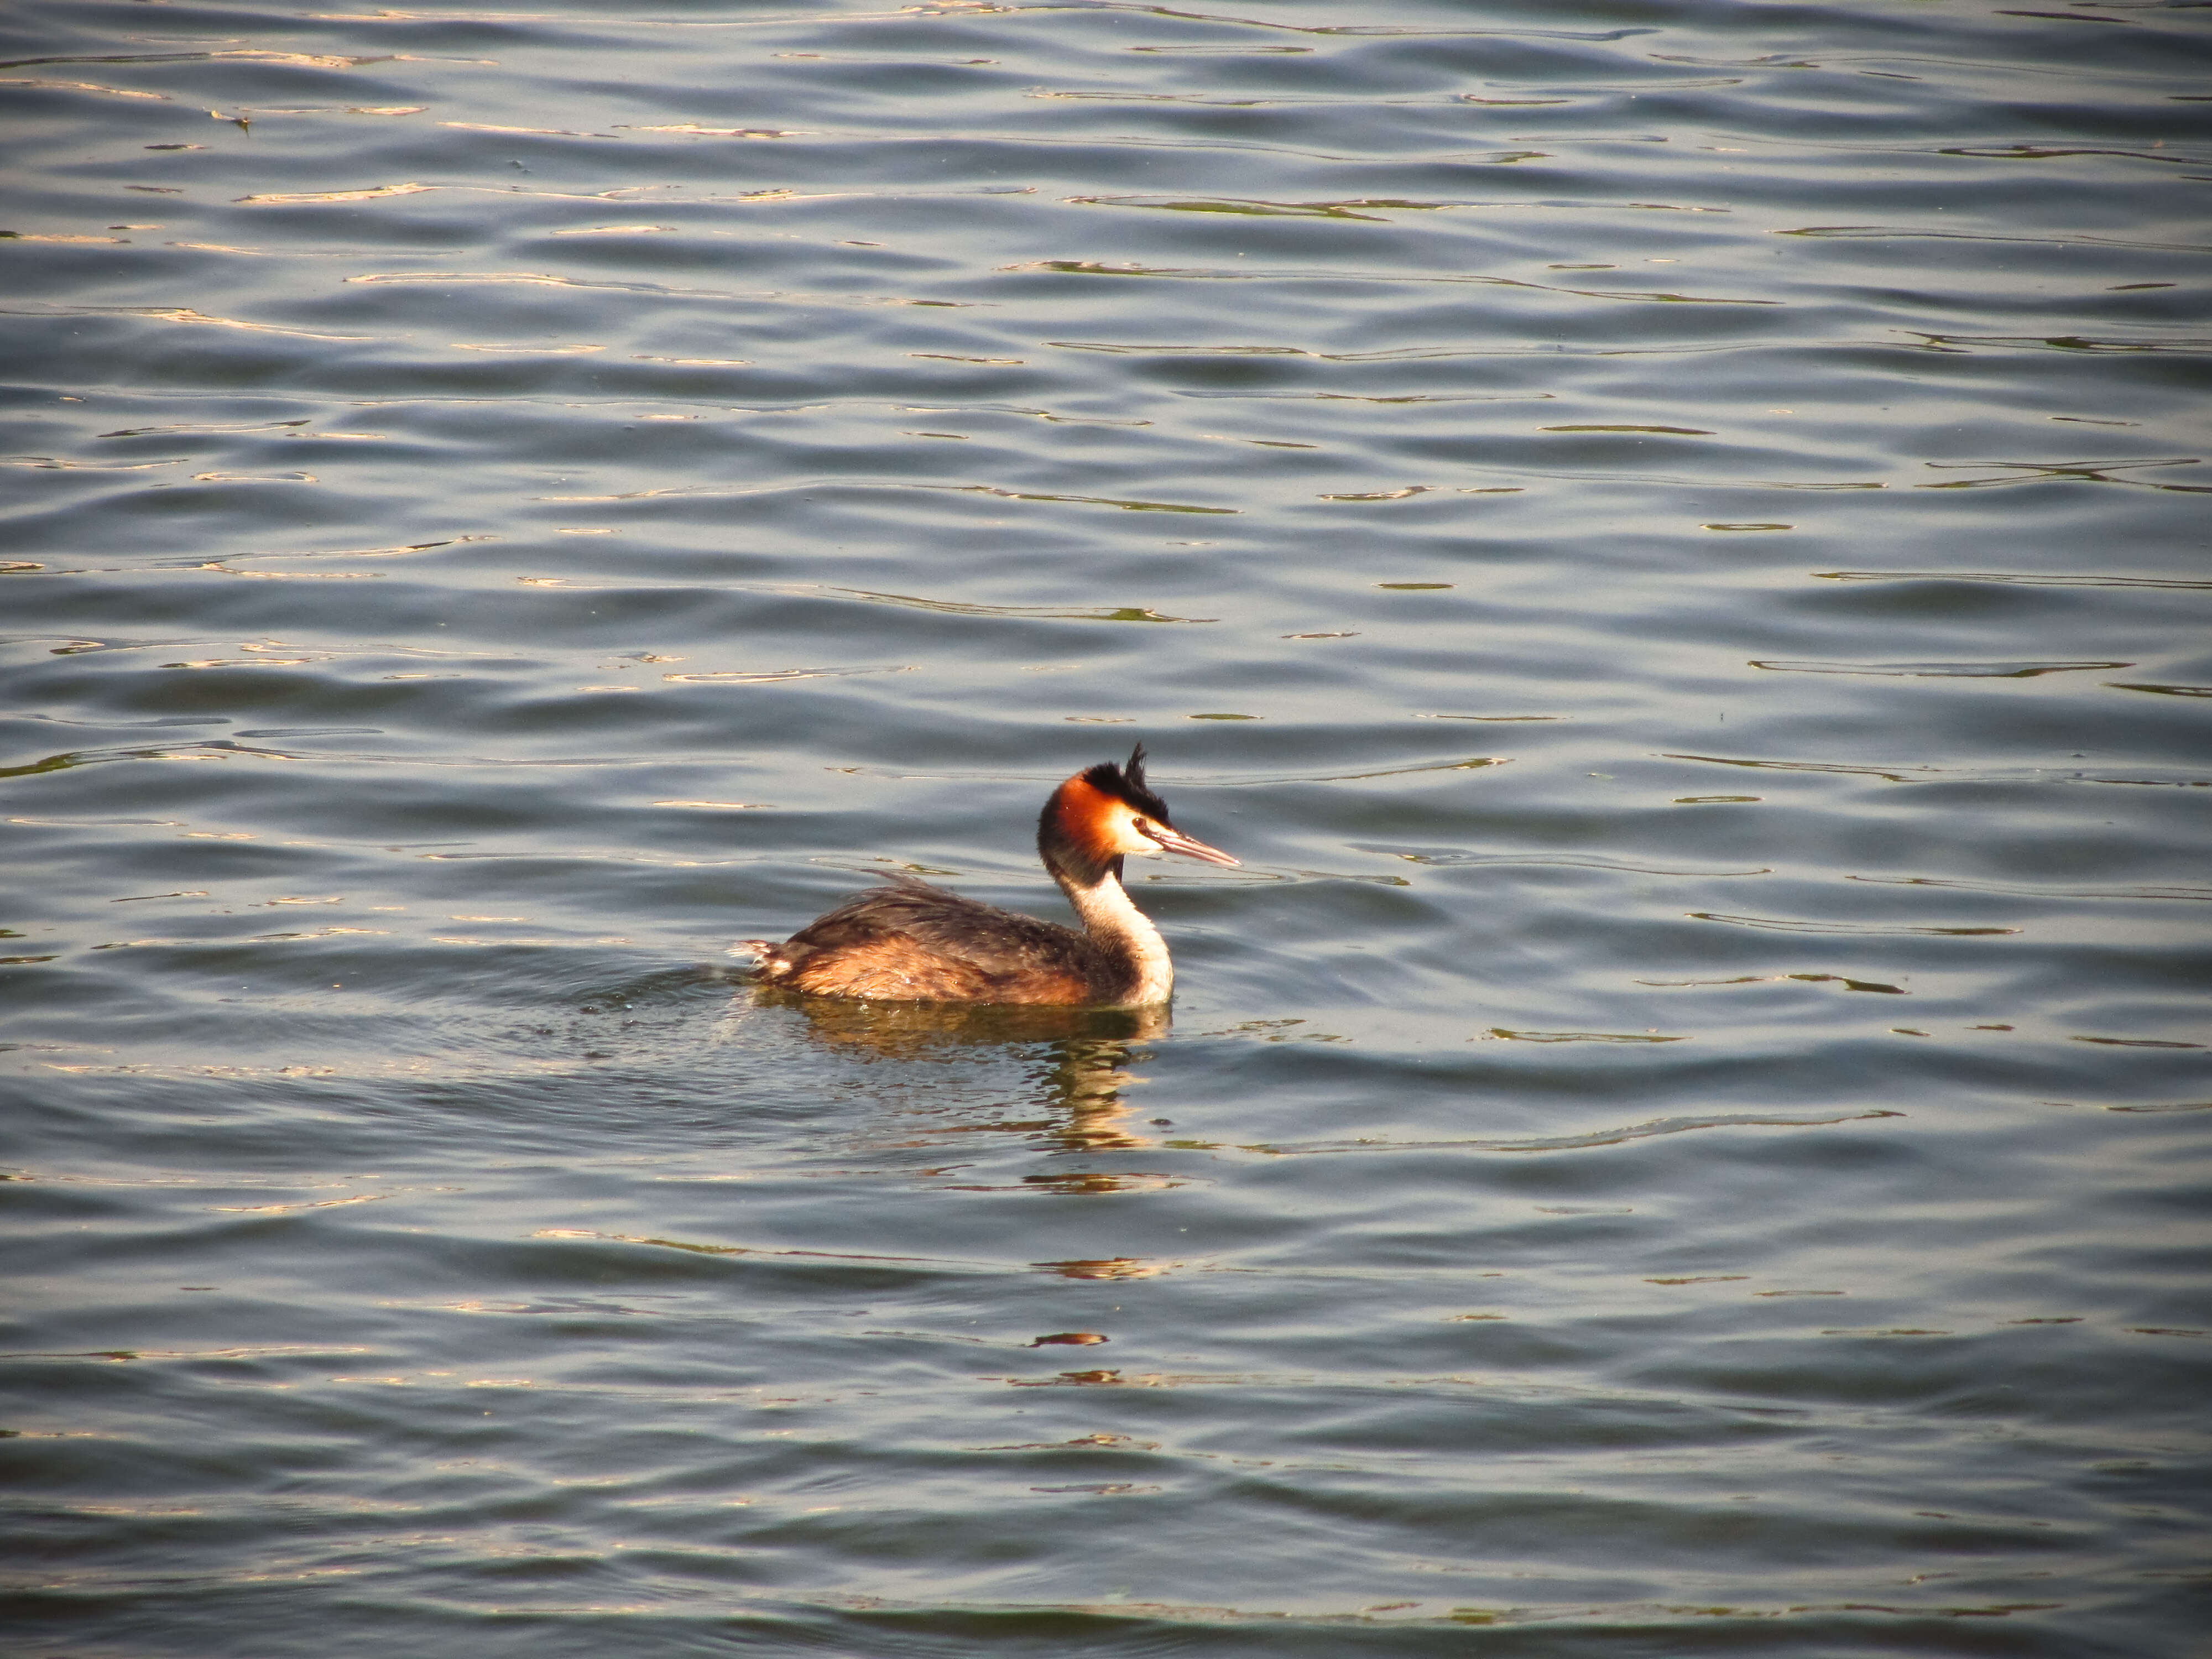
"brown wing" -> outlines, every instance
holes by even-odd
[[[1077,1003],[1099,1000],[1106,994],[1097,985],[1103,966],[1089,940],[1071,929],[992,907],[919,882],[908,880],[864,892],[826,914],[776,948],[768,965],[774,981],[809,994],[906,1000]]]

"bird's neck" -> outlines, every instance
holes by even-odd
[[[1054,864],[1048,866],[1081,921],[1088,938],[1127,969],[1131,987],[1122,1000],[1139,1006],[1166,1002],[1172,989],[1173,969],[1167,945],[1155,925],[1134,905],[1113,869],[1088,882]]]

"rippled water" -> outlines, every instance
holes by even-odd
[[[1115,4],[363,10],[44,0],[0,16],[15,167],[0,258],[9,413],[0,820],[6,834],[7,1608],[18,1654],[2181,1654],[2205,1629],[2207,1023],[2212,588],[2205,434],[2212,11],[2184,4],[1285,3],[1218,13]],[[790,929],[887,868],[1054,915],[1028,828],[1050,783],[1142,738],[1179,821],[1245,867],[1153,866],[1136,889],[1178,953],[1175,1016],[811,1006],[752,993],[725,945]]]

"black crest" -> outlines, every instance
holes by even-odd
[[[1170,822],[1166,804],[1147,787],[1144,770],[1145,750],[1141,743],[1137,744],[1125,767],[1105,762],[1088,769],[1081,775],[1085,781],[1103,793],[1119,799],[1134,809],[1164,823]]]

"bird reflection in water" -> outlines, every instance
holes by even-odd
[[[1164,1034],[1170,1022],[1167,1006],[1102,1007],[881,1001],[812,997],[758,986],[752,993],[755,1006],[791,1008],[803,1016],[807,1036],[831,1049],[866,1060],[939,1061],[978,1056],[994,1049],[1024,1060],[1037,1092],[1013,1104],[1018,1111],[1044,1110],[1040,1121],[970,1125],[999,1132],[1028,1129],[1057,1151],[1150,1147],[1155,1139],[1134,1131],[1134,1109],[1123,1102],[1137,1044]],[[1159,1184],[1158,1176],[1108,1172],[1070,1172],[1032,1178],[1030,1184],[1065,1192],[1109,1192]]]

